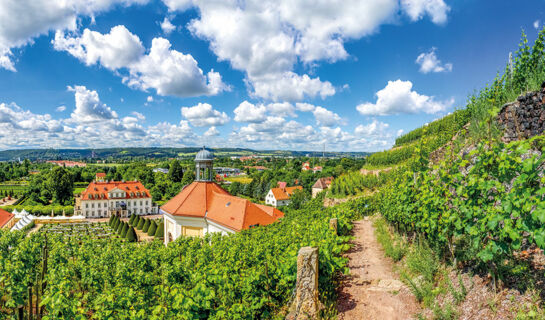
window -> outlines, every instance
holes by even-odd
[[[94,203],[92,203],[91,206],[91,208],[94,208]]]
[[[89,208],[89,204],[87,202],[86,204],[86,208]]]
[[[146,205],[146,207],[149,203],[149,202],[147,199],[145,203]]]
[[[140,201],[140,206],[142,206],[143,202],[144,201]]]
[[[98,203],[97,206],[99,209],[101,207],[101,203]]]
[[[143,213],[143,209],[140,209],[140,213],[142,214]]]

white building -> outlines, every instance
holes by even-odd
[[[117,215],[121,217],[127,217],[133,214],[140,215],[154,213],[152,205],[152,198],[149,191],[138,181],[119,182],[115,181],[105,182],[94,181],[82,192],[80,197],[76,197],[74,215],[82,215],[88,218],[109,217],[112,215]]]
[[[303,186],[293,186],[295,187],[275,188],[270,189],[270,190],[266,196],[265,201],[267,205],[271,205],[275,207],[283,206],[288,205],[291,201],[291,197],[293,193],[297,190],[303,190]]]
[[[164,215],[165,245],[181,236],[201,236],[210,232],[219,232],[227,234],[262,225],[267,225],[275,222],[284,215],[281,211],[272,207],[253,203],[246,199],[233,196],[226,191],[213,181],[214,171],[213,166],[213,154],[204,149],[196,154],[196,181],[186,187],[178,194],[161,207],[161,211]]]

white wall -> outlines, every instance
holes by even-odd
[[[203,229],[203,235],[209,232],[220,232],[223,234],[227,234],[234,233],[234,231],[223,226],[213,222],[201,217],[189,217],[175,216],[168,213],[162,210],[160,210],[164,217],[165,222],[164,225],[164,230],[165,234],[164,239],[165,244],[168,244],[169,232],[171,233],[173,240],[175,240],[182,235],[182,226],[189,227],[195,227]]]

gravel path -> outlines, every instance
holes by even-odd
[[[370,219],[367,218],[354,223],[353,234],[356,238],[352,242],[354,246],[347,254],[349,260],[350,275],[343,277],[339,290],[338,307],[338,320],[350,320],[354,319],[363,320],[371,319],[392,320],[413,319],[415,314],[419,312],[420,308],[416,300],[408,288],[400,281],[398,276],[393,271],[393,263],[390,259],[385,257],[381,247],[374,234],[374,228]]]

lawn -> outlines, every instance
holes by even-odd
[[[247,184],[251,183],[253,179],[247,176],[236,176],[234,177],[229,177],[223,178],[227,181],[234,182],[238,182],[243,184]]]

